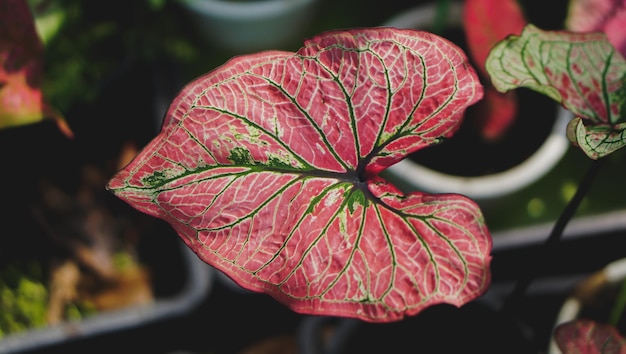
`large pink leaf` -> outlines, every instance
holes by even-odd
[[[543,31],[532,25],[528,25],[520,36],[511,36],[494,47],[487,60],[487,69],[491,76],[491,81],[498,90],[504,92],[520,87],[526,87],[551,97],[577,116],[568,126],[568,136],[573,143],[579,146],[590,158],[595,159],[605,156],[626,145],[626,61],[608,41],[604,33],[576,33],[564,31]]]
[[[568,12],[566,20],[566,28],[576,32],[594,32],[601,31],[606,34],[610,43],[624,56],[626,56],[626,0],[570,0]]]
[[[565,354],[626,354],[626,341],[615,327],[607,324],[598,323],[591,320],[582,319],[560,324],[555,330],[555,340],[560,350]]]
[[[270,51],[235,58],[185,87],[169,108],[161,133],[109,182],[108,189],[141,211],[168,221],[192,250],[247,289],[266,292],[297,312],[362,318],[368,321],[395,321],[439,302],[461,305],[480,295],[488,287],[491,240],[478,205],[461,195],[403,194],[376,174],[411,153],[451,135],[459,127],[465,108],[481,98],[482,88],[465,55],[451,43],[430,33],[384,28],[328,32],[310,39],[297,53]]]

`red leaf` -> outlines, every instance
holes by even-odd
[[[463,22],[470,54],[477,65],[481,73],[486,76],[485,63],[487,57],[491,49],[499,42],[504,39],[509,35],[519,35],[527,23],[523,11],[516,0],[465,0],[463,15]]]
[[[463,23],[470,55],[476,64],[482,76],[488,79],[488,74],[485,69],[485,61],[491,49],[500,41],[512,34],[520,34],[527,22],[521,8],[516,0],[464,0]],[[513,122],[517,111],[517,98],[514,92],[503,94],[494,89],[490,84],[486,84],[486,94],[484,99],[479,103],[481,116],[479,122],[483,137],[488,140],[495,140],[503,134]]]
[[[33,18],[26,0],[2,0],[0,4],[0,63],[0,128],[10,127],[38,122],[47,118],[55,119],[58,126],[65,135],[69,137],[73,135],[64,119],[45,102],[40,86],[43,73],[43,66],[44,48],[34,26]]]
[[[560,350],[565,354],[626,354],[626,341],[620,334],[616,328],[607,324],[603,324],[588,320],[582,319],[561,324],[555,330],[555,340]]]
[[[485,140],[490,141],[499,139],[502,135],[511,125],[516,117],[518,110],[518,103],[517,96],[514,91],[503,93],[499,92],[491,85],[485,85],[485,98],[476,104],[476,112],[477,122],[481,127],[482,136]]]
[[[217,267],[245,288],[268,293],[294,310],[303,313],[356,317],[369,321],[394,321],[440,302],[462,305],[480,295],[488,287],[491,240],[478,205],[461,195],[403,194],[376,174],[412,152],[432,144],[458,130],[465,108],[481,98],[483,89],[463,53],[445,39],[423,32],[385,28],[327,32],[311,39],[296,53],[271,51],[234,58],[221,67],[190,83],[170,106],[161,133],[109,182],[108,188],[142,212],[167,220],[185,241],[204,261]]]

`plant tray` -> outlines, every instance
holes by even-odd
[[[95,336],[116,331],[121,331],[184,315],[193,309],[201,302],[205,300],[211,289],[214,277],[214,270],[199,259],[175,234],[163,235],[161,245],[145,250],[145,257],[159,264],[145,264],[151,267],[155,290],[154,301],[148,304],[104,312],[88,316],[78,321],[70,321],[58,324],[7,335],[0,340],[0,353],[15,353],[30,350],[40,349],[54,345]],[[167,257],[167,262],[162,261]]]

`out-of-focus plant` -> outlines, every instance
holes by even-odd
[[[570,0],[565,25],[566,29],[576,32],[602,32],[606,34],[608,40],[622,56],[626,56],[626,31],[623,30],[626,23],[626,0]]]
[[[14,260],[10,263],[4,263],[0,265],[0,338],[7,335],[35,328],[40,328],[50,324],[50,300],[51,292],[48,287],[48,278],[42,268],[42,264],[33,260],[26,260],[18,261]],[[95,307],[88,301],[75,299],[66,303],[58,310],[62,312],[60,316],[68,320],[76,320],[96,312]]]
[[[626,145],[626,60],[611,44],[604,33],[576,34],[562,33],[545,33],[533,26],[528,26],[521,37],[510,37],[492,50],[487,65],[493,83],[499,90],[506,91],[521,87],[526,87],[542,93],[552,98],[574,113],[576,117],[569,125],[567,134],[572,143],[580,147],[585,154],[592,159],[604,157]]]
[[[488,54],[495,45],[509,35],[520,35],[523,28],[529,21],[523,1],[513,0],[464,0],[463,27],[466,34],[468,53],[474,61],[484,80],[485,90],[485,98],[476,105],[479,110],[479,122],[483,137],[488,140],[496,140],[504,134],[515,119],[517,110],[517,99],[514,91],[500,92],[494,89],[485,70],[485,61]],[[566,16],[562,29],[578,32],[604,32],[612,43],[623,55],[626,51],[626,32],[624,28],[626,21],[626,0],[570,0]],[[445,6],[451,0],[439,0],[441,16],[445,16]]]
[[[487,69],[496,88],[504,92],[522,87],[530,88],[552,98],[574,113],[575,117],[568,126],[567,135],[572,144],[578,147],[593,161],[583,181],[556,223],[540,255],[529,269],[527,276],[521,279],[511,297],[513,302],[518,301],[539,269],[545,266],[549,252],[559,240],[566,226],[592,184],[605,158],[626,145],[626,60],[609,41],[604,32],[580,33],[561,31],[545,31],[528,24],[520,36],[511,36],[494,47],[487,58]],[[560,334],[557,339],[561,348],[566,353],[598,353],[604,343],[595,335],[589,339],[589,346],[572,345],[565,340],[571,336]],[[595,327],[595,323],[585,323],[584,328],[585,333],[594,333],[603,336],[607,335],[603,326]],[[564,324],[561,333],[582,329],[578,325]],[[620,353],[626,350],[624,340],[614,340]]]
[[[609,325],[586,319],[565,323],[556,328],[555,333],[556,340],[560,349],[565,354],[621,354],[626,352],[626,340],[614,326]]]
[[[129,2],[112,2],[90,3],[78,0],[63,0],[59,1],[43,0],[7,0],[0,4],[2,23],[0,34],[0,127],[14,126],[38,122],[44,119],[55,119],[62,130],[69,137],[72,133],[63,116],[77,105],[91,103],[108,83],[113,81],[133,64],[141,60],[148,62],[165,56],[185,62],[193,58],[196,52],[190,41],[182,35],[180,25],[171,14],[170,3],[158,0],[145,0]]]
[[[45,119],[54,119],[61,130],[68,136],[73,135],[62,115],[47,102],[42,91],[44,47],[36,31],[29,8],[23,0],[7,0],[0,2],[0,52],[0,129],[40,122]]]
[[[74,134],[61,112],[71,111],[75,105],[87,104],[102,91],[108,80],[114,80],[133,64],[166,55],[176,56],[182,60],[189,52],[184,39],[173,39],[175,31],[163,35],[173,23],[169,21],[157,22],[167,9],[163,1],[87,3],[81,1],[7,0],[0,3],[0,126],[4,151],[3,162],[13,170],[3,175],[2,184],[9,186],[2,199],[10,210],[2,221],[3,232],[0,239],[0,331],[5,335],[17,331],[76,318],[99,311],[151,302],[153,297],[148,271],[141,262],[134,246],[141,228],[135,223],[118,217],[104,190],[103,161],[83,160],[69,150],[78,139],[57,139],[47,125],[39,124],[51,118],[68,138]],[[30,161],[22,146],[29,144],[55,152],[39,156],[52,157],[50,164]],[[36,275],[16,264],[23,261],[37,263],[40,270]],[[13,235],[17,223],[21,234]],[[37,252],[31,250],[34,243],[38,243]],[[45,145],[50,141],[62,146]],[[64,184],[70,178],[71,188]],[[108,122],[90,122],[96,125]]]
[[[171,2],[160,0],[89,2],[78,0],[28,0],[33,14],[38,32],[45,44],[45,71],[42,83],[42,89],[51,102],[62,112],[68,111],[76,105],[90,103],[99,95],[104,87],[125,73],[127,69],[137,62],[149,63],[160,58],[168,57],[185,63],[195,56],[196,50],[189,39],[180,34],[184,32],[176,16],[172,16],[172,12],[176,10]]]
[[[520,34],[527,22],[522,8],[516,0],[465,0],[463,9],[463,25],[468,47],[468,53],[473,59],[482,78],[485,89],[485,98],[477,104],[477,119],[475,123],[479,125],[482,137],[488,141],[497,141],[507,132],[518,113],[518,100],[515,92],[502,93],[496,90],[491,83],[485,68],[485,63],[488,53],[495,44],[512,34]]]
[[[0,271],[0,338],[6,334],[21,331],[30,328],[42,327],[47,323],[46,318],[46,313],[48,294],[47,288],[44,284],[44,278],[40,266],[35,263],[27,263],[25,264],[13,264]]]

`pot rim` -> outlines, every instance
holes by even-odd
[[[199,13],[208,14],[212,16],[226,18],[239,18],[246,19],[273,17],[283,13],[289,13],[295,8],[307,6],[316,0],[276,0],[254,1],[239,1],[235,2],[220,0],[179,0],[180,3],[192,10]]]

